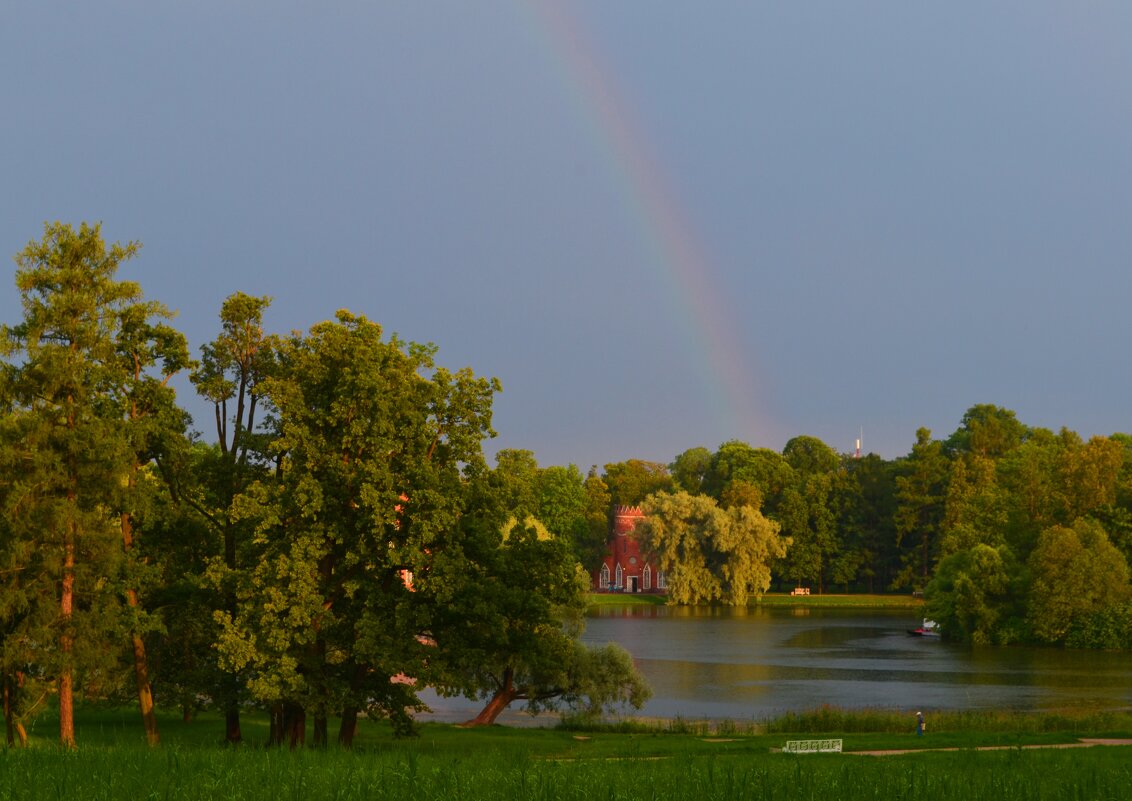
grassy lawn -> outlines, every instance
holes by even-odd
[[[246,799],[601,799],[936,799],[1127,798],[1132,781],[1132,746],[1062,750],[1021,750],[1022,745],[1074,742],[1079,736],[1132,737],[1132,713],[1079,715],[935,714],[929,722],[929,735],[916,738],[906,714],[822,709],[748,727],[680,721],[569,729],[460,728],[438,724],[424,724],[418,738],[396,741],[383,723],[363,721],[355,751],[300,749],[294,752],[263,747],[267,723],[258,715],[245,715],[246,745],[234,749],[220,745],[221,720],[212,714],[187,724],[172,716],[161,719],[163,746],[147,750],[133,711],[83,711],[78,720],[79,749],[64,753],[53,744],[55,721],[44,718],[36,725],[31,748],[0,750],[0,799]],[[791,755],[776,752],[788,739],[841,737],[845,751],[956,747],[956,752],[931,751],[884,757],[838,754]],[[981,745],[1010,746],[1006,751],[974,751]]]

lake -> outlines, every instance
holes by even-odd
[[[655,693],[638,715],[664,718],[760,720],[788,711],[808,710],[826,704],[852,709],[881,708],[911,711],[941,709],[990,709],[1047,710],[1074,707],[1126,708],[1132,706],[1132,658],[1129,654],[1015,647],[969,647],[907,634],[921,621],[910,611],[833,609],[609,606],[595,611],[588,619],[583,640],[590,644],[620,643],[631,654]],[[429,695],[437,719],[464,720],[473,716],[479,706],[462,699],[438,699]],[[527,716],[511,712],[501,722],[520,725]]]

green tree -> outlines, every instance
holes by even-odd
[[[12,540],[33,546],[40,577],[38,585],[24,584],[25,602],[38,608],[23,620],[43,622],[45,606],[56,605],[55,625],[8,638],[24,642],[26,658],[57,685],[61,743],[75,745],[73,709],[75,688],[94,681],[103,693],[109,692],[108,677],[116,675],[117,650],[104,647],[131,630],[120,599],[131,588],[126,580],[121,537],[129,545],[126,507],[119,487],[135,476],[145,436],[139,433],[142,408],[149,408],[157,386],[143,375],[163,354],[162,338],[176,350],[174,332],[150,321],[168,314],[160,304],[144,301],[138,284],[116,280],[118,266],[138,253],[137,243],[105,245],[98,226],[49,223],[40,241],[32,241],[17,257],[17,279],[24,315],[21,323],[3,328],[0,339],[6,360],[4,395],[11,403],[6,432],[10,463],[20,466],[9,486],[7,510]],[[56,647],[46,645],[49,630]]]
[[[893,519],[896,503],[895,473],[892,462],[886,462],[874,453],[861,458],[847,460],[846,479],[838,485],[838,526],[850,552],[858,554],[859,562],[856,574],[864,583],[867,591],[873,592],[876,582],[885,587],[892,582],[898,560],[897,543]]]
[[[894,517],[898,545],[902,550],[904,565],[894,582],[895,586],[924,586],[929,580],[944,514],[949,465],[941,443],[931,439],[931,430],[920,428],[911,454],[901,465],[901,471],[896,480],[897,507]]]
[[[503,504],[516,519],[523,520],[529,516],[537,516],[539,509],[539,467],[533,451],[521,449],[503,449],[496,453],[496,466],[491,475],[491,483]]]
[[[1012,584],[1011,575],[1016,572],[1011,567],[1012,558],[1006,548],[995,548],[986,544],[977,544],[973,548],[952,554],[941,560],[936,574],[926,588],[925,614],[937,622],[947,637],[976,644],[985,644],[1004,639],[1001,630],[1011,611]]]
[[[1129,585],[1129,568],[1122,555],[1109,541],[1102,527],[1095,521],[1080,518],[1073,526],[1055,526],[1042,533],[1028,563],[1032,579],[1029,590],[1027,616],[1031,627],[1038,640],[1051,643],[1064,641],[1076,621],[1107,608],[1122,606],[1132,595],[1132,589]]]
[[[946,556],[982,543],[997,547],[1006,543],[1009,520],[1009,503],[998,482],[996,464],[991,458],[966,453],[953,461],[946,493],[944,516],[941,528],[940,555]]]
[[[815,437],[802,435],[795,437],[788,441],[784,447],[783,458],[794,470],[804,474],[823,474],[836,472],[840,466],[840,459],[835,451],[819,439]]]
[[[562,706],[594,713],[623,702],[639,709],[651,692],[625,652],[615,645],[593,650],[578,642],[589,578],[574,560],[568,544],[552,536],[538,536],[533,528],[513,527],[504,538],[487,521],[464,534],[464,561],[459,564],[459,589],[452,603],[440,609],[433,631],[438,653],[429,678],[443,694],[468,694],[485,700],[485,707],[468,725],[489,725],[512,703],[524,700],[530,713]]]
[[[580,562],[585,563],[585,555],[589,546],[590,529],[587,515],[588,497],[584,479],[579,469],[573,464],[566,466],[550,466],[539,471],[537,484],[538,492],[537,518],[557,537],[568,543]]]
[[[710,467],[703,480],[703,492],[721,502],[729,486],[734,482],[742,482],[758,487],[763,497],[763,512],[772,518],[777,510],[785,489],[794,483],[795,473],[781,454],[766,448],[754,448],[745,443],[733,440],[723,443],[713,456]]]
[[[989,404],[979,404],[968,409],[961,421],[960,428],[949,437],[945,444],[946,450],[950,453],[970,453],[983,458],[999,459],[1023,443],[1029,434],[1029,429],[1016,418],[1015,412]]]
[[[461,584],[441,565],[463,563],[457,533],[467,502],[466,479],[485,474],[480,442],[491,432],[491,401],[499,382],[434,366],[434,348],[384,339],[379,325],[341,310],[336,321],[317,324],[307,336],[294,335],[280,346],[278,367],[262,386],[278,417],[278,436],[271,447],[281,469],[249,486],[234,502],[238,517],[254,524],[254,561],[239,571],[237,613],[220,612],[220,655],[230,669],[246,674],[251,694],[277,711],[276,742],[304,740],[306,712],[314,715],[316,744],[326,743],[326,721],[331,711],[341,710],[340,743],[351,744],[360,710],[391,717],[403,731],[410,723],[404,711],[419,705],[411,685],[390,680],[399,675],[423,677],[436,652],[427,645],[433,612],[450,604]]]
[[[557,536],[569,536],[573,529],[576,520],[583,515],[585,507],[584,479],[580,471],[574,464],[566,466],[552,466],[542,469],[538,476],[538,518]]]
[[[1115,497],[1112,503],[1092,510],[1091,516],[1102,522],[1111,541],[1122,553],[1127,561],[1132,565],[1132,435],[1120,433],[1111,435],[1110,439],[1120,444],[1123,450],[1123,457],[1115,488]]]
[[[604,481],[610,493],[613,505],[636,506],[640,505],[646,497],[658,492],[671,492],[674,487],[673,479],[664,464],[636,459],[630,459],[623,462],[604,465]]]
[[[814,582],[822,593],[830,567],[840,550],[832,506],[832,473],[800,475],[796,484],[784,490],[776,517],[784,535],[791,539],[792,545],[781,561],[778,569],[782,574],[798,583]]]
[[[719,500],[720,506],[726,509],[739,506],[746,506],[760,511],[764,500],[762,490],[755,484],[741,480],[736,480],[729,483],[723,491]]]
[[[711,468],[712,454],[706,447],[696,447],[687,450],[678,455],[669,468],[670,473],[677,488],[691,494],[699,494],[703,492],[704,480]]]
[[[840,468],[840,459],[834,451],[818,439],[810,436],[799,436],[787,441],[782,457],[792,470],[793,480],[784,489],[774,518],[781,524],[783,534],[791,538],[792,545],[780,566],[781,572],[798,583],[813,582],[822,593],[833,564],[838,563],[838,579],[845,580],[853,560],[847,553],[839,560],[842,549],[837,526],[834,487]]]
[[[215,648],[218,632],[212,613],[217,607],[214,590],[204,579],[209,564],[221,558],[221,546],[205,519],[175,495],[180,483],[198,484],[203,482],[192,474],[216,464],[219,446],[198,441],[183,449],[162,455],[163,474],[177,473],[178,481],[161,480],[162,491],[154,491],[142,509],[138,510],[139,528],[145,532],[132,553],[153,575],[144,596],[140,599],[147,613],[161,624],[146,635],[147,651],[158,679],[164,705],[181,710],[183,720],[191,720],[197,711],[225,698],[229,676],[218,667]],[[156,483],[152,470],[142,473],[145,485]]]
[[[1002,531],[1013,550],[1023,562],[1034,547],[1041,531],[1064,520],[1060,514],[1063,507],[1061,481],[1058,472],[1063,440],[1046,429],[1034,429],[1024,443],[996,462],[997,481],[1002,489],[1007,509],[1007,522]]]
[[[149,676],[149,662],[144,635],[158,626],[158,621],[148,614],[139,598],[139,583],[148,570],[144,561],[137,556],[136,545],[143,529],[138,525],[139,517],[165,487],[147,469],[172,449],[177,449],[184,437],[189,416],[176,405],[175,394],[169,384],[172,377],[191,365],[185,336],[164,322],[174,316],[164,306],[151,302],[133,304],[122,313],[116,344],[118,367],[126,378],[119,400],[133,457],[124,481],[118,484],[116,493],[122,544],[128,560],[127,566],[132,579],[126,589],[126,598],[132,620],[130,635],[135,681],[147,742],[155,746],[159,740],[154,698]]]
[[[584,515],[585,528],[575,534],[574,548],[576,557],[588,572],[598,569],[607,547],[610,524],[609,515],[612,505],[612,499],[608,487],[598,473],[596,466],[592,466],[583,484],[586,500]]]
[[[1063,520],[1069,522],[1115,502],[1122,468],[1124,464],[1124,446],[1118,440],[1096,436],[1083,443],[1077,434],[1063,430],[1061,437],[1063,445],[1058,466],[1062,484]]]
[[[669,601],[679,604],[709,603],[717,601],[743,607],[751,596],[759,596],[769,587],[771,562],[785,555],[790,539],[780,536],[778,524],[766,518],[756,509],[746,506],[721,509],[712,498],[680,492],[673,494],[656,494],[647,499],[644,509],[647,517],[636,526],[635,534],[649,551],[655,553],[660,568],[667,577]]]
[[[263,315],[271,299],[236,293],[225,299],[220,311],[221,331],[216,339],[202,347],[202,359],[190,377],[199,394],[213,405],[217,450],[199,455],[216,457],[197,474],[203,481],[181,486],[178,495],[201,515],[221,544],[220,563],[213,566],[212,575],[219,585],[219,605],[230,617],[238,614],[235,583],[240,561],[241,546],[246,546],[250,537],[248,526],[237,521],[233,507],[234,500],[254,481],[264,476],[270,467],[268,448],[272,433],[262,422],[263,384],[275,368],[278,339],[263,331]],[[220,696],[225,713],[225,739],[232,744],[243,740],[240,721],[241,677],[233,673],[228,676]]]

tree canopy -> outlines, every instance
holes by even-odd
[[[154,704],[223,710],[227,741],[241,741],[240,711],[255,707],[271,713],[271,743],[304,743],[310,716],[316,745],[329,741],[328,720],[339,718],[338,742],[349,746],[362,713],[390,718],[400,733],[411,731],[421,685],[482,699],[484,724],[513,702],[593,713],[646,699],[648,687],[623,649],[586,647],[580,642],[589,576],[601,564],[616,507],[641,505],[647,515],[634,534],[666,579],[669,602],[743,605],[774,587],[925,593],[925,610],[951,639],[976,643],[1031,643],[1132,649],[1132,435],[1082,436],[1026,425],[1009,409],[982,403],[967,409],[954,433],[940,439],[921,427],[909,454],[895,459],[839,453],[812,435],[793,436],[780,451],[735,440],[684,450],[670,464],[631,458],[582,473],[575,464],[542,466],[529,449],[500,449],[491,468],[482,454],[500,382],[438,364],[436,348],[387,336],[379,324],[349,310],[286,337],[264,330],[270,297],[235,292],[221,304],[218,332],[195,363],[169,309],[116,274],[141,246],[103,242],[100,226],[51,223],[15,257],[22,318],[0,328],[0,640],[6,723],[11,742],[50,698],[59,704],[61,743],[74,745],[73,704],[136,698],[149,743],[158,743]],[[211,408],[208,440],[195,433],[173,390],[172,377],[185,372]]]
[[[709,497],[679,492],[674,494],[656,494],[648,497],[643,508],[648,517],[637,525],[635,533],[647,550],[655,555],[661,569],[667,577],[669,598],[676,603],[693,604],[720,601],[730,605],[745,606],[749,598],[761,595],[770,586],[772,561],[785,555],[789,540],[779,536],[779,526],[748,505],[722,509]]]

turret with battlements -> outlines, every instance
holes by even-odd
[[[640,506],[618,505],[612,509],[610,534],[607,543],[607,551],[602,563],[592,577],[592,589],[596,592],[625,592],[632,593],[645,592],[662,593],[666,591],[665,577],[648,554],[643,553],[639,543],[632,533],[639,522],[647,517]]]

